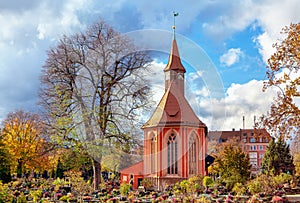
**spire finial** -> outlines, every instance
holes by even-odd
[[[180,15],[179,14],[178,12],[173,11],[174,21],[174,23],[172,27],[173,28],[174,38],[175,40],[175,28],[176,30],[175,20],[176,16]]]

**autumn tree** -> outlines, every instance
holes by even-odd
[[[2,140],[7,149],[12,165],[17,172],[18,177],[20,177],[26,168],[27,169],[33,170],[44,164],[43,160],[46,150],[46,143],[43,137],[43,123],[39,115],[33,113],[21,111],[16,111],[18,112],[8,114],[8,116],[4,120],[2,124],[3,126],[1,133]]]
[[[291,154],[292,154],[295,167],[295,175],[299,176],[300,174],[300,148],[298,140],[297,140],[293,142],[292,141],[291,148]],[[296,137],[295,139],[297,139]]]
[[[64,36],[59,40],[57,45],[48,51],[48,57],[43,68],[41,79],[41,93],[40,91],[41,104],[45,110],[45,114],[47,119],[48,132],[56,143],[66,146],[75,146],[84,147],[88,152],[93,162],[93,166],[94,188],[97,189],[100,183],[101,161],[104,154],[112,153],[113,149],[114,143],[118,142],[122,144],[127,143],[133,144],[135,134],[133,133],[133,129],[139,128],[137,121],[139,112],[141,108],[145,108],[148,102],[149,90],[148,84],[145,78],[146,69],[150,61],[149,56],[144,52],[138,51],[134,44],[129,39],[117,32],[103,21],[101,21],[88,28],[86,32],[76,33],[69,36]]]
[[[293,158],[295,167],[295,175],[300,176],[300,153],[298,152],[299,153],[295,153]]]
[[[274,139],[271,140],[263,157],[261,166],[262,166],[264,173],[278,175],[283,172],[283,173],[287,173],[288,171],[291,175],[293,173],[294,169],[293,159],[290,153],[290,150],[289,145],[287,145],[283,138],[282,138],[277,141],[276,143]]]
[[[245,152],[243,152],[241,147],[238,143],[233,141],[229,141],[220,145],[216,153],[214,154],[215,158],[214,162],[211,167],[212,167],[212,172],[216,175],[220,176],[221,181],[226,183],[226,187],[231,190],[236,183],[245,183],[250,177],[250,169],[251,167],[249,157]]]
[[[277,50],[268,60],[267,72],[266,73],[268,80],[264,84],[264,91],[269,88],[277,87],[278,91],[277,96],[274,100],[268,113],[262,117],[262,124],[269,132],[273,132],[273,136],[298,136],[299,134],[300,118],[299,103],[296,102],[300,95],[299,91],[300,79],[299,71],[300,67],[300,23],[294,24],[292,23],[284,28],[282,34],[286,38],[272,46]]]

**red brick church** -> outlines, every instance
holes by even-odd
[[[143,161],[136,164],[121,171],[121,182],[129,182],[130,178],[133,178],[134,185],[135,190],[138,186],[140,181],[144,178],[151,178],[158,189],[167,184],[169,185],[197,174],[206,175],[205,158],[207,150],[206,138],[207,134],[207,128],[205,124],[199,120],[184,95],[185,75],[186,70],[182,64],[180,58],[176,39],[174,38],[172,44],[168,63],[164,69],[165,79],[165,92],[153,114],[149,120],[142,126],[144,133],[144,157]]]

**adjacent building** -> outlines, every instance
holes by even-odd
[[[227,141],[230,139],[234,139],[241,143],[242,149],[249,154],[250,162],[251,166],[251,174],[255,174],[261,171],[261,167],[262,159],[266,151],[266,149],[268,145],[272,138],[268,132],[264,129],[241,129],[237,131],[233,128],[232,131],[210,131],[208,134],[208,142],[213,142],[222,143]]]

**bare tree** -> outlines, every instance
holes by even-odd
[[[132,141],[131,129],[138,127],[137,122],[139,111],[143,108],[147,107],[149,94],[149,89],[147,80],[145,80],[145,74],[150,61],[149,55],[145,52],[139,51],[130,40],[114,30],[104,22],[101,21],[91,26],[85,33],[78,33],[71,36],[63,36],[55,47],[48,50],[48,57],[43,68],[41,80],[41,89],[40,93],[41,103],[47,116],[49,132],[58,144],[69,145],[79,145],[85,147],[93,159],[94,179],[94,188],[97,189],[100,182],[101,165],[101,161],[105,148],[115,142],[127,143]]]

